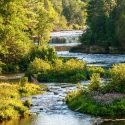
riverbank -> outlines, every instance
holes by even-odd
[[[43,59],[36,58],[29,66],[27,74],[27,76],[34,76],[39,82],[43,82],[48,83],[48,82],[65,83],[76,83],[85,80],[89,80],[92,74],[94,73],[98,73],[102,76],[104,76],[106,70],[100,67],[88,67],[86,63],[86,62],[75,59],[69,59],[67,60],[59,58],[55,60],[54,64],[47,61],[41,60]]]
[[[125,116],[125,94],[117,93],[107,93],[105,94],[97,92],[90,93],[88,92],[89,93],[82,91],[77,91],[75,92],[71,92],[67,97],[67,102],[68,106],[71,110],[79,112],[96,116],[103,116],[101,117],[107,116],[105,117],[109,116],[113,118],[113,117],[117,118],[118,117]]]
[[[28,109],[30,107],[32,103],[30,99],[29,100],[28,96],[38,94],[42,94],[44,91],[41,90],[47,86],[42,86],[36,85],[32,83],[25,82],[11,83],[12,84],[5,82],[7,83],[3,82],[0,82],[0,122],[7,120],[16,119],[23,117],[27,117],[25,116],[30,115],[30,113]],[[22,97],[26,97],[26,98],[23,102],[21,99]]]
[[[85,53],[100,54],[125,54],[125,50],[120,49],[122,48],[112,47],[105,47],[94,45],[89,46],[83,45],[77,45],[79,46],[72,47],[70,50],[70,52],[74,52]]]
[[[90,83],[86,89],[86,87],[82,87],[78,90],[72,92],[67,95],[67,103],[70,109],[71,109],[74,111],[76,111],[93,115],[98,116],[111,116],[116,117],[125,116],[125,77],[125,64],[120,64],[118,65],[114,65],[109,71],[109,76],[111,80],[112,81],[104,82],[106,83],[101,83],[100,80],[101,80],[99,74],[93,74],[91,78]]]

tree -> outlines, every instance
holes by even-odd
[[[86,5],[84,1],[83,3],[81,0],[72,0],[74,1],[70,0],[62,0],[63,12],[63,14],[66,18],[69,23],[69,24],[73,25],[71,24],[77,24],[83,26],[85,25],[86,19],[86,7],[85,9]]]
[[[89,42],[87,43],[89,44],[105,46],[110,46],[117,45],[116,32],[116,21],[115,23],[116,17],[116,11],[117,1],[115,0],[90,0],[88,3],[87,14],[88,12],[88,20],[87,18],[88,29],[87,33],[84,35],[82,40],[85,40],[85,42],[87,38]]]
[[[116,36],[118,40],[118,42],[121,48],[125,49],[125,0],[121,0],[117,1],[117,8],[116,13],[117,11],[116,18]]]
[[[29,36],[28,38],[26,31],[25,33],[25,29],[27,29],[27,25],[28,21],[27,21],[25,16],[26,9],[25,11],[24,5],[25,1],[23,0],[17,1],[19,0],[10,0],[8,1],[1,1],[0,4],[0,53],[1,61],[5,63],[12,63],[17,64],[20,60],[28,51],[30,47],[30,43]]]
[[[45,42],[48,42],[49,40],[50,32],[53,30],[55,22],[56,22],[57,14],[53,8],[53,7],[50,1],[48,0],[44,0],[37,13],[38,15],[37,22],[38,20],[37,26],[36,30],[37,28],[38,38],[39,45],[40,45]]]

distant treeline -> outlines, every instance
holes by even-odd
[[[125,0],[88,0],[87,11],[87,21],[88,29],[85,35],[84,33],[83,36],[81,38],[81,42],[85,45],[96,45],[108,47],[110,46],[119,47],[122,49],[125,49]]]

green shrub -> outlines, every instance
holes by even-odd
[[[52,70],[57,71],[59,71],[63,70],[63,66],[64,66],[63,60],[58,58],[59,59],[56,59],[53,66],[52,65]]]
[[[24,86],[20,86],[18,90],[19,90],[21,96],[29,96],[34,94],[38,94],[41,93],[41,90],[39,85],[34,84],[30,83],[26,83]]]
[[[101,79],[99,74],[95,73],[91,76],[90,84],[88,85],[88,89],[91,91],[98,91],[100,87],[100,81]]]
[[[112,81],[113,82],[110,82],[111,85],[113,90],[117,92],[121,92],[124,93],[125,91],[124,87],[125,89],[125,64],[117,64],[119,65],[114,65],[113,68],[110,69],[110,73]]]
[[[20,79],[20,83],[22,87],[23,86],[27,83],[28,83],[28,77],[24,77]]]
[[[35,47],[31,49],[30,56],[30,60],[32,61],[36,58],[38,58],[52,62],[54,62],[54,61],[57,57],[55,51],[55,49],[54,48],[49,46],[43,45],[44,46]]]
[[[23,102],[24,106],[28,107],[29,108],[32,104],[31,99],[29,98],[27,99]]]
[[[5,67],[5,62],[4,64],[1,60],[0,63],[0,75],[2,73],[3,69],[4,65]]]
[[[0,84],[0,95],[2,95],[0,99],[0,121],[5,120],[7,120],[23,116],[27,114],[29,114],[28,109],[25,107],[24,106],[21,100],[20,101],[20,96],[18,91],[19,85],[12,85],[5,83],[6,84],[2,83],[4,84]]]
[[[15,73],[19,72],[19,66],[14,64],[4,64],[2,67],[2,71],[4,72],[11,73]]]
[[[51,69],[51,65],[46,61],[43,60],[39,58],[35,58],[33,62],[30,63],[28,70],[31,74],[35,74],[41,72],[46,72],[50,70]]]
[[[110,71],[111,77],[112,79],[115,84],[124,84],[125,82],[125,64],[117,64],[119,65],[114,65],[113,68],[112,67]]]
[[[87,77],[86,67],[86,63],[82,61],[74,60],[76,59],[71,59],[67,61],[66,62],[61,59],[56,59],[54,63],[52,64],[48,63],[47,61],[43,61],[43,59],[41,63],[41,59],[37,60],[39,61],[34,61],[29,67],[29,72],[31,72],[31,74],[36,73],[37,80],[41,82],[71,82],[75,83],[73,82],[78,82],[82,80],[85,80]]]
[[[65,64],[64,67],[65,70],[86,70],[86,63],[82,61],[80,61],[73,59],[68,60]]]
[[[88,66],[88,70],[90,77],[93,73],[97,73],[101,75],[102,77],[104,75],[105,71],[102,67],[98,67],[93,66],[89,67]]]
[[[28,108],[31,104],[31,101],[28,99],[23,103],[20,98],[22,97],[20,96],[27,96],[35,94],[37,94],[41,93],[41,91],[40,86],[34,84],[28,83],[26,83],[23,87],[18,84],[12,84],[4,83],[0,83],[0,121],[13,119],[17,118],[22,117],[29,114],[29,113],[27,106]],[[43,88],[47,86],[41,86]]]
[[[125,97],[123,97],[117,100],[112,101],[112,103],[108,104],[109,100],[110,102],[110,98],[109,96],[111,95],[108,95],[108,101],[107,98],[106,97],[104,98],[102,94],[102,97],[98,97],[97,99],[105,99],[107,100],[107,102],[102,103],[98,103],[94,98],[93,94],[92,93],[88,93],[80,90],[75,90],[77,91],[70,92],[67,96],[66,98],[67,102],[69,108],[75,111],[82,112],[80,113],[85,113],[97,116],[120,116],[125,115]],[[117,99],[118,97],[120,95],[117,95]],[[114,95],[112,94],[111,94],[112,96]]]

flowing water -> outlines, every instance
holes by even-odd
[[[76,86],[72,84],[68,83],[63,84],[59,83],[48,83],[47,85],[49,89],[50,90],[42,95],[31,96],[32,101],[33,105],[30,109],[30,112],[34,114],[30,117],[23,119],[1,123],[0,125],[125,125],[125,120],[124,120],[104,121],[104,119],[99,117],[95,117],[85,114],[74,112],[68,109],[68,108],[65,101],[65,97],[68,92],[73,90],[76,89]],[[76,53],[72,53],[68,51],[57,51],[57,55],[63,57],[74,57],[78,59],[86,61],[88,65],[95,65],[99,66],[110,67],[114,64],[120,63],[124,63],[125,61],[125,55],[121,55],[103,54],[92,54]],[[63,31],[59,32],[55,32],[51,33],[51,38],[50,45],[53,46],[75,46],[80,44],[78,41],[79,36],[82,34],[82,31]],[[82,84],[88,84],[88,82],[82,82]]]
[[[110,67],[114,64],[123,63],[125,63],[125,54],[94,54],[78,53],[74,53],[67,51],[62,51],[61,47],[63,47],[63,48],[69,46],[71,48],[72,46],[76,46],[82,44],[79,41],[79,36],[81,36],[83,32],[86,32],[84,31],[79,30],[77,31],[69,31],[55,32],[51,33],[51,40],[50,45],[55,47],[59,47],[61,48],[58,48],[57,55],[61,57],[74,57],[78,59],[86,61],[89,66],[93,65],[98,66],[106,67]],[[59,42],[63,39],[66,39],[62,42]],[[54,38],[59,38],[57,39],[55,40],[56,39]],[[54,40],[56,41],[54,43]]]

